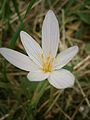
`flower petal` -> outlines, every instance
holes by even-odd
[[[71,47],[62,52],[57,56],[55,65],[55,69],[59,69],[63,67],[71,60],[72,60],[73,57],[77,54],[78,50],[78,46],[75,46]]]
[[[38,70],[34,72],[30,72],[27,76],[27,78],[31,81],[41,81],[46,79],[46,77],[47,79],[50,73],[44,73],[43,71],[39,70]]]
[[[50,54],[54,56],[52,57],[55,57],[57,52],[59,41],[59,25],[56,17],[52,10],[49,10],[45,17],[42,28],[42,46],[44,53],[46,57],[50,55]]]
[[[40,58],[42,54],[42,50],[39,44],[29,35],[25,32],[23,31],[21,31],[20,34],[22,43],[27,53],[30,57],[30,59],[32,59],[36,64],[41,65],[41,59]]]
[[[37,65],[32,62],[34,61],[31,61],[29,57],[21,53],[14,50],[13,50],[6,48],[0,48],[0,52],[2,55],[3,56],[12,64],[17,67],[23,70],[28,71],[32,70],[32,71],[36,69],[37,69]]]
[[[48,79],[51,85],[58,89],[64,89],[70,87],[72,87],[74,84],[75,78],[72,73],[67,70],[63,69],[57,71],[53,71]]]

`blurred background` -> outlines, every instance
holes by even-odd
[[[8,62],[0,55],[0,120],[90,120],[90,0],[0,0],[0,47],[7,47],[21,52],[25,54],[25,52],[20,40],[20,31],[23,30],[27,32],[41,45],[41,32],[43,20],[48,10],[52,9],[57,17],[59,23],[61,36],[60,37],[59,52],[69,47],[77,44],[79,48],[79,52],[69,64],[65,68],[71,71],[75,75],[76,79],[75,84],[73,88],[68,88],[64,90],[58,90],[52,87],[47,81],[39,82],[31,82],[26,78],[27,72],[21,70],[15,67]]]

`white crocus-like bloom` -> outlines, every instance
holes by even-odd
[[[0,53],[12,64],[21,69],[29,72],[27,76],[27,78],[31,81],[42,81],[46,79],[48,79],[49,83],[56,88],[60,89],[64,89],[68,87],[72,87],[74,84],[75,78],[73,74],[67,70],[62,68],[63,67],[75,56],[78,51],[78,47],[76,46],[71,47],[62,52],[56,56],[58,48],[59,42],[59,25],[57,19],[52,10],[49,10],[45,17],[42,28],[42,49],[40,46],[34,39],[25,32],[23,31],[22,30],[20,34],[22,43],[28,55],[28,56],[16,51],[6,48],[0,48]]]

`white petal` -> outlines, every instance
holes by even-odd
[[[3,56],[12,64],[17,67],[23,70],[28,71],[35,69],[34,70],[37,68],[37,65],[36,65],[31,61],[29,57],[21,53],[14,50],[13,50],[6,48],[0,48],[0,52],[2,55]]]
[[[30,57],[36,64],[41,65],[41,59],[40,58],[42,54],[42,50],[39,44],[29,35],[25,32],[23,31],[21,31],[20,34],[22,43],[27,53]]]
[[[52,10],[49,10],[45,17],[42,28],[42,47],[45,55],[47,56],[51,54],[51,56],[52,54],[54,58],[55,57],[57,52],[59,41],[59,25],[56,17]]]
[[[55,65],[55,69],[59,69],[63,67],[71,60],[72,60],[72,58],[76,55],[78,51],[78,47],[76,46],[72,46],[74,47],[71,47],[67,49],[62,52],[57,56]]]
[[[51,85],[58,89],[64,89],[70,87],[72,87],[74,84],[75,78],[72,73],[64,69],[60,69],[62,70],[54,71],[53,71],[48,79]]]
[[[46,79],[46,77],[47,79],[50,73],[45,73],[40,70],[35,71],[37,72],[30,72],[27,76],[27,78],[31,81],[41,81]]]

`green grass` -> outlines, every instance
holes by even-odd
[[[23,71],[18,69],[12,65],[8,62],[0,55],[0,120],[90,120],[90,0],[52,0],[29,0],[31,1],[25,0],[1,0],[0,3],[0,47],[8,47],[14,49],[18,51],[24,52],[24,49],[21,43],[19,35],[21,30],[25,30],[32,36],[36,39],[37,42],[41,44],[41,32],[42,24],[44,17],[49,9],[52,9],[55,13],[58,19],[60,27],[60,31],[61,35],[60,39],[59,52],[66,48],[75,45],[79,45],[79,52],[76,56],[65,68],[69,70],[75,74],[76,80],[74,87],[63,90],[58,90],[52,87],[47,81],[39,82],[30,82],[26,77],[27,73]]]

